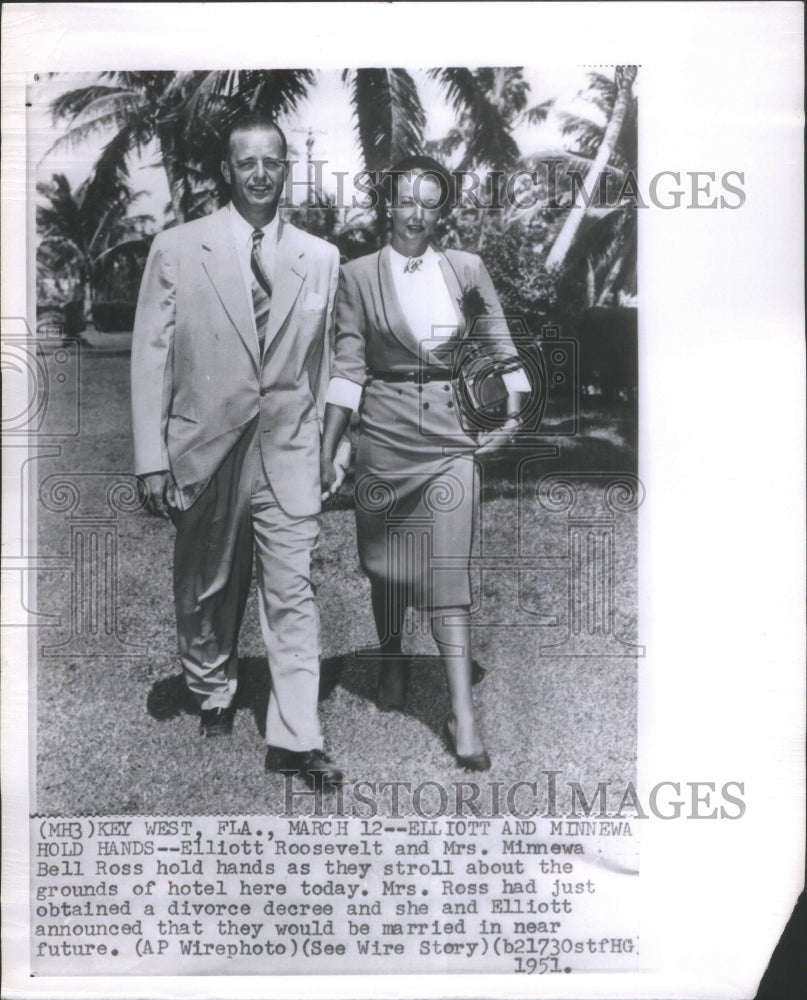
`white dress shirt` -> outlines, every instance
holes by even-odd
[[[252,235],[256,230],[237,210],[231,202],[229,206],[230,224],[248,299],[251,304],[253,277],[251,267]],[[279,218],[277,212],[272,221],[262,229],[264,234],[260,249],[261,261],[269,281],[273,286],[279,228]],[[250,314],[253,319],[253,328],[257,337],[253,314],[250,308]]]

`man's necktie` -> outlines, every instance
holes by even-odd
[[[261,242],[264,234],[261,230],[257,230],[252,233],[251,268],[253,277],[252,284],[252,300],[259,345],[262,353],[264,343],[271,302],[272,291],[271,284],[264,269],[260,254]]]

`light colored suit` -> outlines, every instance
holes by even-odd
[[[267,743],[301,751],[322,745],[315,711],[319,648],[316,613],[310,583],[310,554],[318,536],[320,500],[319,441],[330,355],[329,340],[338,273],[338,250],[325,242],[281,221],[275,258],[273,290],[263,355],[259,355],[251,302],[242,273],[226,208],[202,219],[164,231],[154,241],[142,280],[132,346],[132,399],[136,474],[170,470],[175,489],[172,519],[177,527],[174,580],[180,653],[187,682],[204,708],[227,707],[234,695],[237,676],[237,635],[250,583],[253,548],[257,554],[261,621],[268,652],[272,684],[267,722]]]

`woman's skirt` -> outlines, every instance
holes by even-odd
[[[356,515],[359,558],[364,571],[371,580],[401,588],[404,603],[419,609],[468,606],[471,602],[469,567],[475,514],[479,497],[479,475],[473,456],[475,443],[460,426],[453,389],[450,382],[430,382],[420,386],[408,382],[392,383],[374,380],[366,387],[363,400],[356,465]]]

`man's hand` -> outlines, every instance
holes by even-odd
[[[166,498],[171,499],[173,492],[173,486],[169,472],[165,471],[145,475],[140,477],[146,488],[147,494],[145,504],[146,511],[155,516],[168,518],[168,512]]]
[[[516,418],[509,418],[502,426],[485,432],[478,437],[476,455],[492,452],[512,443],[520,427],[520,421]]]

